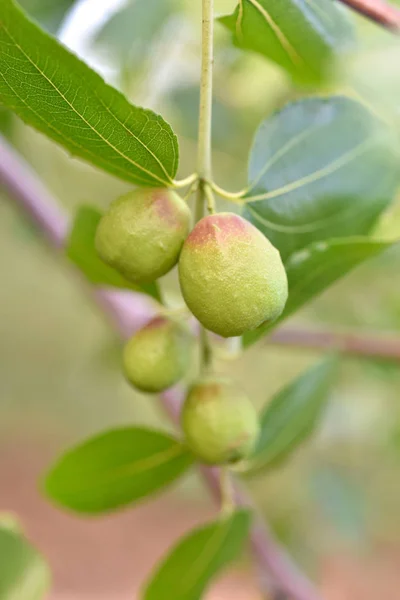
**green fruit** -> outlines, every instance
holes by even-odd
[[[193,338],[189,330],[186,326],[167,318],[160,316],[155,318],[132,337],[125,346],[123,354],[123,364],[124,372],[128,380],[138,389],[145,392],[154,393],[160,392],[174,385],[184,376],[190,365],[193,342]]]
[[[232,213],[221,213],[205,217],[199,221],[186,240],[179,259],[179,274],[182,293],[188,307],[204,327],[224,337],[238,336],[264,323],[273,321],[282,313],[288,294],[287,276],[278,251],[258,229],[241,217]]]
[[[204,462],[211,464],[224,464],[237,462],[247,457],[252,451],[257,440],[259,432],[259,425],[256,410],[246,395],[241,391],[230,381],[222,378],[208,377],[197,382],[190,390],[185,401],[182,413],[182,427],[185,434],[187,443],[193,452],[197,456]]]
[[[177,263],[182,246],[190,228],[190,212],[185,202],[173,191],[162,188],[158,189],[136,189],[112,202],[108,211],[101,220],[97,229],[95,243],[98,254],[108,264],[116,269],[128,279],[134,283],[150,282],[167,273]]]

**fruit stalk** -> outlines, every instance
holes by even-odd
[[[212,112],[213,74],[213,46],[214,24],[214,0],[202,0],[202,44],[199,117],[198,132],[197,172],[199,180],[196,198],[195,215],[196,223],[203,217],[205,202],[207,198],[206,189],[206,182],[211,179],[212,168],[211,163],[211,146]],[[212,361],[211,348],[206,330],[201,328],[199,337],[200,343],[200,351],[201,371],[206,371]]]
[[[212,113],[213,59],[213,20],[214,4],[213,0],[202,0],[202,46],[201,69],[200,94],[200,107],[199,116],[198,139],[197,172],[200,180],[206,180],[211,179],[211,135]],[[202,184],[200,190],[202,189],[203,203],[204,201],[204,190]]]

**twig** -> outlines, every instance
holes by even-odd
[[[307,348],[319,350],[336,350],[349,355],[368,358],[375,358],[395,361],[400,363],[400,337],[390,336],[385,337],[380,334],[363,334],[348,332],[335,332],[324,330],[313,330],[287,327],[278,330],[266,338],[266,343],[275,345],[284,346],[297,347],[301,349]]]
[[[67,216],[57,207],[57,203],[45,188],[32,170],[0,135],[0,181],[25,212],[37,223],[52,245],[58,248],[62,247],[69,230]],[[263,574],[271,577],[273,588],[281,590],[296,600],[322,600],[311,583],[297,569],[284,550],[274,538],[261,517],[256,513],[251,535],[251,543],[256,561]],[[127,337],[152,317],[155,309],[153,304],[144,296],[134,293],[106,289],[94,291],[95,299],[111,319],[122,336]],[[161,395],[162,405],[172,421],[178,424],[183,394],[182,390],[175,388]],[[201,467],[201,471],[213,495],[220,501],[219,469]],[[251,506],[251,499],[235,482],[234,487],[235,498],[238,505]]]
[[[349,7],[353,10],[361,14],[367,18],[385,27],[394,31],[400,31],[400,9],[399,9],[383,0],[338,0]]]

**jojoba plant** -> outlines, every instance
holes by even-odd
[[[213,0],[201,0],[201,65],[197,152],[195,171],[178,180],[179,149],[177,136],[161,115],[135,105],[27,17],[15,0],[0,0],[0,103],[71,153],[133,186],[130,192],[111,201],[103,216],[89,209],[76,220],[67,241],[63,237],[64,226],[51,206],[47,215],[40,192],[15,171],[15,159],[0,162],[1,178],[58,246],[65,242],[69,256],[94,284],[126,289],[122,292],[102,288],[95,296],[128,338],[122,353],[122,372],[136,390],[159,395],[164,408],[183,428],[178,435],[136,425],[108,431],[76,446],[58,460],[45,479],[44,490],[53,502],[78,513],[97,515],[139,502],[178,480],[196,462],[214,466],[201,468],[210,486],[218,489],[222,509],[214,521],[184,536],[143,587],[140,600],[199,600],[213,577],[241,553],[250,535],[263,581],[272,581],[279,596],[296,600],[315,600],[319,597],[310,584],[294,570],[271,539],[263,539],[263,528],[251,531],[251,509],[238,509],[237,500],[244,497],[233,477],[242,472],[268,474],[268,469],[288,458],[313,431],[329,394],[335,360],[322,361],[279,392],[259,411],[255,399],[223,374],[222,358],[239,358],[242,352],[307,303],[356,266],[393,245],[391,241],[373,239],[371,232],[399,189],[398,141],[377,112],[350,96],[321,94],[337,84],[328,80],[334,61],[353,46],[351,16],[334,0],[240,0],[233,14],[218,19],[240,51],[253,51],[284,69],[291,81],[288,97],[297,96],[260,124],[249,154],[247,181],[239,192],[221,188],[213,174],[211,150],[215,13]],[[152,296],[150,320],[137,331],[136,303],[140,294]],[[176,266],[178,306],[166,302],[162,278]],[[7,599],[26,586],[17,580],[20,569],[5,564],[1,572],[10,574]],[[48,583],[20,600],[40,600]],[[1,561],[10,559],[11,551],[1,547]],[[364,0],[345,0],[359,10]],[[132,56],[124,57],[124,72]],[[179,390],[188,379],[188,391]]]

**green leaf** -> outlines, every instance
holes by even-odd
[[[176,137],[167,123],[158,114],[130,105],[126,98],[116,90],[105,84],[101,77],[28,19],[12,0],[2,0],[0,19],[0,103],[11,109],[26,122],[63,146],[73,154],[124,180],[143,186],[170,186],[178,165],[178,149]]]
[[[12,113],[8,110],[0,107],[0,132],[4,137],[9,138],[12,136],[13,124],[13,120],[14,118]]]
[[[287,272],[289,287],[289,295],[287,303],[282,315],[275,323],[262,326],[255,330],[244,334],[244,345],[249,346],[258,340],[274,327],[321,293],[336,281],[343,277],[356,267],[368,259],[376,256],[392,246],[393,242],[384,242],[365,237],[356,237],[354,238],[335,239],[315,243],[290,257],[285,266]]]
[[[256,52],[275,62],[286,70],[297,80],[304,82],[317,82],[326,75],[334,55],[347,49],[353,42],[353,31],[349,20],[343,9],[330,0],[241,0],[233,14],[219,19],[222,24],[232,32],[234,44],[240,48]]]
[[[143,63],[150,54],[153,44],[159,37],[163,28],[175,10],[175,0],[132,0],[118,11],[114,13],[97,34],[94,40],[96,46],[103,47],[109,52],[114,52],[120,61],[126,64],[130,69]]]
[[[158,491],[171,483],[183,474],[193,463],[193,457],[182,444],[171,436],[160,432],[137,427],[130,427],[106,432],[87,441],[66,453],[55,465],[47,476],[45,482],[45,491],[50,498],[60,505],[78,512],[95,514],[113,510],[138,501]]]
[[[353,541],[365,544],[368,538],[368,516],[367,503],[362,489],[356,478],[353,477],[342,468],[327,464],[323,464],[312,471],[310,475],[310,487],[313,494],[317,510],[334,529],[340,535]]]
[[[129,289],[147,294],[159,301],[161,300],[159,289],[157,283],[153,283],[140,285],[135,285],[127,280],[115,270],[100,259],[96,251],[94,242],[96,230],[101,217],[101,212],[92,207],[86,206],[81,206],[78,210],[67,242],[66,251],[68,257],[84,274],[89,281],[94,284],[108,286],[125,289]]]
[[[345,97],[330,97],[305,99],[288,105],[260,126],[250,155],[249,174],[250,188],[244,213],[245,217],[261,230],[280,251],[284,261],[291,254],[315,241],[338,237],[367,234],[392,200],[400,181],[399,156],[388,128],[361,104]]]
[[[246,473],[255,473],[274,466],[290,456],[315,430],[324,407],[326,403],[337,363],[335,359],[331,358],[322,362],[308,370],[288,386],[281,390],[268,404],[260,416],[261,431],[258,443],[254,453],[246,465]]]
[[[239,556],[249,533],[250,523],[250,515],[248,511],[240,510],[228,517],[199,528],[195,530],[178,542],[156,571],[147,586],[143,595],[143,600],[195,600],[199,600],[212,578],[227,565]]]
[[[10,527],[6,523],[5,527],[0,521],[0,600],[42,600],[47,596],[47,592],[50,585],[50,573],[47,565],[42,557],[19,532]]]
[[[76,2],[76,0],[18,0],[19,5],[30,15],[51,33],[56,33],[68,11],[69,11]]]

